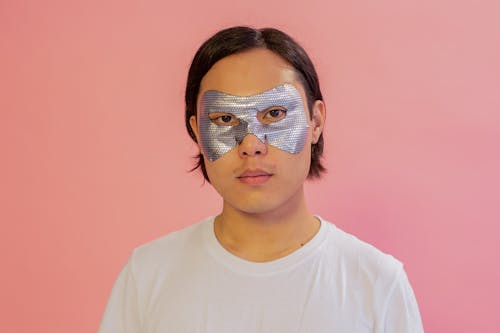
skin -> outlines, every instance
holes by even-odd
[[[211,183],[223,199],[223,210],[215,219],[214,232],[221,245],[233,254],[249,261],[262,262],[274,260],[287,255],[299,248],[313,237],[319,229],[319,222],[309,211],[305,201],[303,184],[309,172],[311,148],[311,143],[316,143],[323,129],[325,117],[325,107],[323,101],[316,101],[313,106],[312,119],[309,115],[304,89],[296,77],[296,72],[292,65],[278,55],[264,48],[257,48],[223,58],[215,64],[202,79],[198,99],[208,90],[216,90],[235,95],[246,96],[260,93],[282,84],[289,83],[294,85],[301,94],[309,125],[307,140],[303,150],[297,154],[291,154],[263,143],[258,138],[251,134],[246,135],[240,145],[213,162],[204,158],[207,172]],[[238,178],[249,171],[260,170],[265,172],[267,176],[251,178]],[[189,121],[199,143],[197,118],[193,116]]]

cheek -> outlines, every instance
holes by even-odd
[[[228,184],[230,180],[233,175],[233,171],[230,166],[233,165],[230,160],[230,154],[226,154],[213,162],[211,162],[206,158],[204,157],[205,166],[208,176],[213,187],[218,191],[228,185],[224,184]]]
[[[213,184],[213,182],[217,180],[217,170],[219,170],[215,167],[214,166],[214,162],[210,162],[204,155],[203,160],[204,158],[205,168],[207,173],[212,184]]]
[[[310,166],[311,162],[311,144],[310,140],[307,140],[307,142],[304,147],[303,150],[300,155],[301,155],[301,162],[300,164],[302,168],[301,169],[302,174],[303,174],[306,178],[309,173]]]
[[[301,183],[306,179],[309,173],[310,163],[311,149],[309,144],[306,144],[300,153],[294,154],[288,153],[273,147],[270,148],[271,155],[277,157],[274,161],[277,168],[277,173],[284,179],[286,183],[292,184]],[[275,152],[271,152],[272,149]]]
[[[298,154],[293,155],[293,162],[289,164],[291,164],[296,177],[306,179],[309,173],[310,166],[311,162],[311,143],[310,136],[311,132],[309,130],[307,139],[301,152]]]

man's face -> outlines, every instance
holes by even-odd
[[[196,134],[211,183],[223,198],[225,207],[248,213],[264,213],[284,209],[303,194],[303,184],[309,172],[311,143],[316,142],[322,130],[324,115],[324,107],[322,102],[315,102],[311,121],[303,87],[297,80],[294,68],[281,57],[266,49],[254,49],[226,57],[217,62],[204,77],[201,83],[198,99],[198,116],[190,119],[191,125]]]

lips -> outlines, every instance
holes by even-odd
[[[264,183],[268,181],[273,175],[273,174],[264,170],[258,169],[248,169],[243,172],[239,175],[237,177],[238,180],[243,183],[250,185],[259,185]]]

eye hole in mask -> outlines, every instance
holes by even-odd
[[[208,116],[211,122],[216,125],[221,126],[238,126],[240,122],[240,120],[234,115],[230,113],[220,112],[213,112],[208,115]]]
[[[267,125],[277,122],[285,118],[287,113],[287,111],[284,107],[278,106],[274,106],[258,112],[257,112],[256,116],[257,118],[262,124]]]

